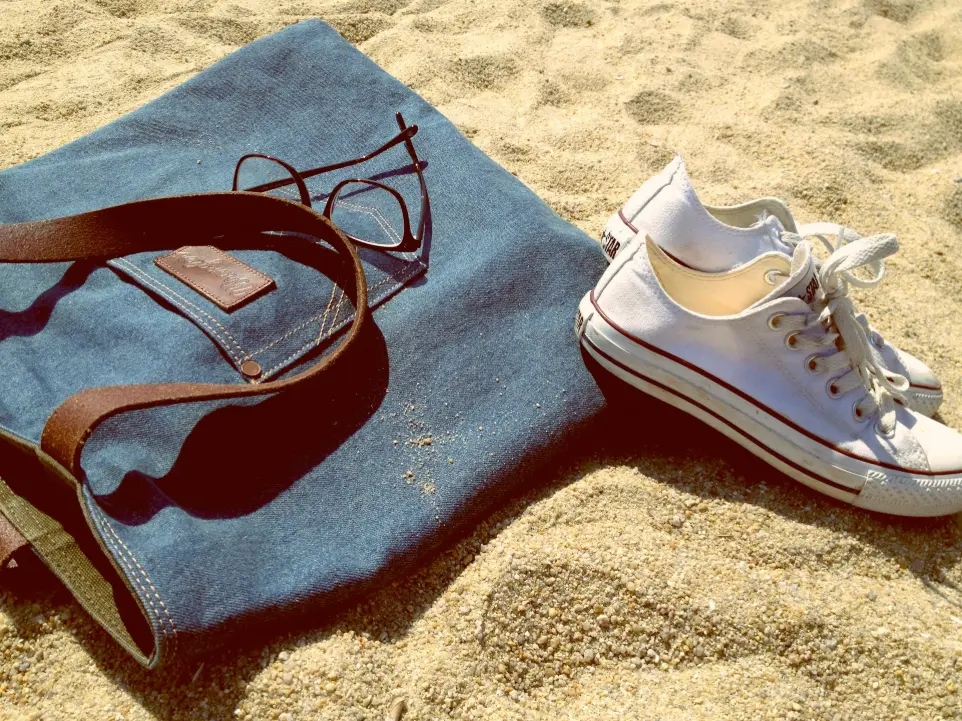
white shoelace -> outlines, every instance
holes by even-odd
[[[783,231],[778,235],[783,242],[794,248],[805,239],[814,239],[820,241],[830,254],[837,250],[841,247],[862,237],[853,230],[832,222],[815,222],[800,226],[797,233]],[[867,318],[864,313],[857,313],[856,318],[865,329],[873,343],[879,349],[883,348],[885,341],[881,333],[871,327]],[[880,260],[877,281],[872,285],[877,285],[884,275],[884,261]],[[828,236],[835,236],[836,240],[833,244]],[[821,265],[820,259],[815,259],[816,265]],[[857,281],[852,283],[857,286]]]
[[[775,315],[770,321],[770,327],[792,331],[785,338],[789,348],[810,348],[815,351],[806,361],[806,367],[813,374],[832,373],[825,392],[835,398],[861,386],[867,394],[853,405],[853,415],[858,421],[866,420],[874,411],[878,411],[877,430],[888,437],[894,433],[896,421],[895,402],[905,402],[904,392],[908,387],[908,379],[886,368],[870,337],[871,331],[848,294],[849,286],[871,288],[879,284],[884,274],[884,259],[898,251],[898,241],[892,233],[863,237],[839,229],[839,242],[834,246],[825,239],[832,253],[815,271],[821,287],[812,303],[810,313]],[[861,267],[870,268],[873,274],[870,279],[861,279],[852,272]],[[796,237],[785,239],[794,245],[797,253],[804,238],[794,234],[784,234]]]

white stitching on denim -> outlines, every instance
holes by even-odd
[[[336,316],[330,327],[328,335],[323,337],[319,336],[310,340],[297,350],[293,352],[290,356],[262,374],[268,376],[280,368],[291,362],[308,350],[319,344],[333,333],[336,326]],[[392,278],[388,276],[370,289],[373,290]],[[340,303],[344,297],[343,291],[338,304],[338,312],[339,314]]]
[[[377,208],[352,203],[339,199],[336,202],[351,211],[367,214],[372,217],[389,237],[399,243],[403,242],[399,232],[395,230],[390,223]],[[411,253],[398,253],[407,256],[411,256]]]
[[[343,289],[334,283],[329,302],[324,312],[315,315],[269,344],[250,353],[249,357],[253,358],[276,345],[289,337],[302,330],[318,319],[322,317],[318,336],[314,342],[320,343],[324,338],[323,334],[327,319],[334,307],[334,295],[340,291],[337,302],[337,311],[331,329],[335,325],[341,304],[345,296]],[[369,293],[375,290],[383,284],[392,280],[393,276],[387,276],[369,289]],[[266,375],[272,371],[267,371],[261,375]],[[295,351],[295,355],[303,349],[302,347],[299,351]]]
[[[220,342],[238,367],[244,360],[251,359],[275,346],[308,326],[323,316],[317,337],[304,345],[285,359],[267,371],[262,372],[260,379],[264,379],[280,368],[296,359],[299,355],[313,346],[319,344],[335,331],[345,293],[336,283],[332,289],[332,294],[324,313],[317,314],[268,344],[248,354],[225,327],[212,316],[162,282],[154,278],[124,258],[119,258],[114,261],[122,265],[144,280],[156,292],[176,306],[207,330]],[[160,287],[207,317],[220,328],[241,355],[240,359],[230,350],[227,343],[212,327],[196,314],[163,291]],[[325,325],[331,311],[335,292],[340,290],[334,316],[327,336],[324,335]],[[408,281],[415,273],[402,273],[396,286],[385,292],[389,294]],[[389,275],[370,288],[370,293],[394,278]],[[384,232],[394,231],[394,237],[401,240],[389,223]],[[399,253],[397,254],[417,258],[415,253]],[[369,208],[360,210],[374,217]],[[376,221],[384,228],[383,223],[375,217]],[[373,209],[379,216],[383,217],[377,209]],[[423,263],[418,262],[419,268],[423,267]],[[355,205],[352,209],[363,208]],[[251,383],[259,382],[251,379]]]
[[[160,281],[154,278],[124,258],[119,258],[114,261],[120,263],[139,276],[158,293],[163,296],[202,326],[211,332],[222,344],[237,364],[241,364],[243,360],[250,357],[222,324],[208,313],[194,304]],[[160,290],[157,286],[165,289],[185,303],[196,309],[200,313],[206,316],[221,329],[237,350],[244,357],[238,358],[229,347],[229,343],[225,340],[207,323],[186,307]]]
[[[335,293],[339,290],[339,286],[335,283],[332,287],[332,292],[325,312],[313,316],[284,335],[264,346],[250,353],[249,357],[253,358],[283,341],[292,335],[301,330],[322,316],[326,317],[330,313],[333,306]]]
[[[229,305],[233,302],[243,302],[245,298],[238,300],[230,297],[226,298],[220,295],[220,291],[209,288],[201,291],[197,284],[192,281],[188,274],[175,266],[170,265],[172,257],[177,255],[178,251],[154,258],[154,264],[204,296],[218,304],[225,303]],[[205,249],[214,251],[243,267],[261,281],[261,285],[251,288],[248,292],[248,298],[270,288],[273,284],[273,279],[261,272],[213,246],[204,246]]]
[[[332,293],[325,311],[324,316],[321,321],[320,326],[322,329],[324,328],[334,305],[334,301],[336,294],[338,297],[338,304],[340,301],[340,296],[342,298],[344,291],[336,282],[332,284]]]
[[[378,208],[357,203],[348,202],[339,198],[336,202],[348,209],[370,215],[387,234],[393,239],[400,243],[401,239],[400,234],[383,215]]]
[[[224,325],[220,323],[217,319],[158,279],[154,278],[125,258],[119,258],[116,262],[123,263],[136,273],[143,277],[148,284],[158,285],[165,289],[182,301],[193,308],[199,313],[203,315],[220,328],[244,359],[249,357],[245,351]],[[176,302],[172,301],[186,313],[207,328],[224,344],[229,344],[223,339],[210,327],[187,308]]]
[[[378,208],[350,202],[338,199],[337,203],[342,205],[348,209],[370,215],[392,239],[400,243],[403,241],[399,231],[397,231],[383,215]],[[417,254],[413,252],[389,251],[395,253],[408,259],[417,259]]]
[[[317,337],[319,341],[324,334],[324,331],[327,327],[327,322],[330,317],[330,313],[325,313],[317,330]],[[344,292],[342,289],[337,295],[337,302],[331,304],[331,310],[341,307],[341,303],[344,299]]]
[[[306,351],[318,345],[333,333],[336,326],[333,321],[329,331],[328,336],[324,337],[319,336],[308,341],[292,354],[270,369],[261,375],[266,378],[276,371],[294,360]],[[343,299],[344,295],[342,292],[339,302]],[[321,324],[323,328],[324,323],[323,319]]]
[[[272,192],[275,190],[295,200],[300,201],[300,195],[299,190],[296,194],[293,188],[279,187],[272,190],[268,192]]]
[[[335,307],[334,315],[331,321],[331,325],[328,330],[329,334],[333,332],[333,329],[337,327],[337,322],[339,318],[345,294],[342,292]],[[375,290],[386,282],[391,279],[391,275],[379,281],[373,288],[372,286],[371,291]],[[322,328],[317,337],[317,341],[321,342],[324,337]]]
[[[262,373],[262,378],[266,378],[279,369],[296,359],[306,351],[318,345],[324,340],[329,337],[335,332],[336,324],[336,317],[329,330],[328,336],[322,337],[318,337],[309,341],[287,358],[268,370]],[[409,276],[402,275],[395,286],[385,291],[386,295],[403,286],[412,275]],[[372,291],[387,282],[394,279],[392,275],[383,279],[369,290]]]
[[[165,638],[170,638],[170,634],[166,625],[160,616],[151,596],[142,583],[139,576],[130,565],[125,556],[120,550],[111,536],[104,532],[103,536],[105,541],[125,570],[132,581],[140,591],[146,601],[149,605],[146,610],[148,610],[158,626]],[[101,527],[105,529],[105,522],[98,516]]]
[[[337,298],[336,305],[333,301],[333,292],[332,295],[332,301],[329,305],[324,317],[319,325],[319,329],[318,338],[322,337],[330,315],[330,311],[335,307],[339,307],[345,295],[343,288],[335,284],[335,288],[337,292]]]
[[[170,628],[170,637],[174,639],[174,645],[170,652],[172,657],[177,643],[177,630],[170,613],[167,607],[164,603],[149,576],[119,535],[115,531],[106,515],[98,509],[95,509],[100,515],[101,520],[104,526],[109,532],[120,544],[126,552],[130,560],[134,563],[153,593],[154,598],[156,599],[163,611]],[[153,604],[145,589],[141,588],[152,607]],[[168,632],[164,630],[165,638]]]
[[[92,503],[88,507],[92,510],[94,518],[99,521],[100,527],[110,533],[101,533],[104,539],[111,549],[115,556],[125,569],[129,577],[139,588],[144,599],[150,606],[144,608],[149,611],[159,627],[165,639],[173,640],[167,652],[168,660],[175,656],[179,641],[177,630],[169,611],[161,599],[149,577],[137,561],[133,554],[123,541],[116,533],[110,524],[105,514]],[[140,573],[152,590],[166,617],[167,625],[157,609],[150,594],[140,581],[137,574],[133,569],[114,541],[111,536],[116,539],[126,551],[130,558],[140,571]]]
[[[170,627],[170,633],[173,638],[176,634],[177,630],[169,611],[160,596],[154,584],[145,570],[137,560],[133,553],[118,534],[116,532],[106,515],[98,509],[102,523],[109,532],[123,548],[130,560],[135,565],[150,588],[154,596],[164,613],[164,615]],[[141,587],[148,599],[150,601],[149,594]]]

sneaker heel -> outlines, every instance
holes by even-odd
[[[636,232],[626,224],[619,214],[615,214],[607,223],[600,238],[599,243],[603,252],[609,263],[612,262],[619,253],[635,236]]]
[[[575,334],[580,343],[585,331],[587,324],[594,312],[594,308],[591,299],[591,291],[584,296],[579,305],[575,318],[574,327]]]

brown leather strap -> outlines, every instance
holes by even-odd
[[[28,223],[0,226],[0,262],[25,263],[108,259],[145,251],[173,249],[200,238],[224,250],[241,249],[269,249],[305,258],[322,251],[314,238],[320,238],[353,263],[353,288],[344,289],[357,308],[354,322],[341,346],[310,368],[284,380],[242,385],[193,383],[147,384],[90,388],[69,397],[49,416],[41,436],[41,448],[79,479],[82,448],[94,429],[107,418],[131,410],[191,402],[272,394],[316,376],[331,365],[358,336],[368,315],[366,283],[363,268],[353,245],[341,231],[326,218],[306,206],[274,196],[238,191],[169,197],[140,201],[64,218]],[[304,235],[264,235],[264,231],[282,231]]]

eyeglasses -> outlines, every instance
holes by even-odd
[[[295,185],[301,204],[312,207],[311,196],[305,181],[316,176],[366,162],[403,143],[409,155],[420,186],[421,204],[416,233],[412,233],[408,208],[402,196],[395,188],[370,178],[353,178],[338,182],[327,197],[323,214],[342,229],[356,245],[373,249],[406,252],[418,250],[423,242],[426,219],[429,212],[429,197],[421,165],[412,141],[418,130],[418,125],[407,126],[400,112],[395,117],[401,132],[376,150],[361,157],[300,172],[284,161],[271,156],[255,153],[245,155],[237,162],[231,190],[241,189],[252,192],[269,192]],[[261,181],[270,176],[270,181],[249,185],[252,178]],[[355,231],[352,225],[360,228]],[[357,233],[348,232],[348,228]]]

